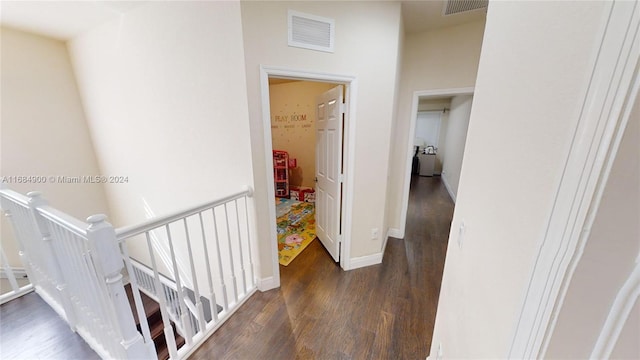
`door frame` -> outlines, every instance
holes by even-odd
[[[406,222],[409,200],[410,183],[411,179],[412,158],[415,151],[413,141],[415,134],[419,101],[422,98],[430,98],[447,96],[468,95],[473,95],[475,87],[466,87],[464,88],[455,88],[428,90],[419,90],[413,92],[409,133],[405,164],[405,176],[402,196],[401,215],[399,233],[395,234],[399,238],[404,238],[406,227]]]
[[[355,125],[356,113],[355,101],[357,92],[357,77],[351,75],[317,72],[291,68],[260,65],[260,80],[265,160],[264,170],[266,175],[269,218],[269,236],[271,243],[271,253],[274,284],[280,285],[280,276],[278,256],[278,246],[276,226],[275,193],[272,180],[273,174],[271,119],[269,84],[269,77],[318,82],[324,82],[344,85],[344,96],[345,106],[344,119],[345,123],[343,137],[344,141],[343,156],[343,188],[341,196],[342,204],[341,228],[342,232],[340,239],[340,265],[342,269],[347,270],[351,269],[350,254],[353,202],[355,139],[356,129]]]

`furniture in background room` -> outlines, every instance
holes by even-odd
[[[275,189],[275,197],[289,198],[290,194],[289,185],[289,173],[288,169],[289,161],[289,156],[287,152],[278,150],[273,150],[274,183]]]
[[[419,176],[433,176],[434,174],[436,154],[425,154],[423,153],[418,155],[419,159]]]
[[[290,186],[290,199],[294,200],[313,203],[315,202],[315,189],[310,187],[298,186]]]

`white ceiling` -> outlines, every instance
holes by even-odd
[[[6,26],[31,32],[62,40],[68,40],[92,28],[117,17],[121,14],[145,3],[147,1],[93,1],[89,0],[77,1],[7,1],[1,0],[0,5],[0,24]],[[442,16],[442,10],[446,0],[422,0],[418,1],[402,1],[402,14],[406,33],[416,33],[460,24],[480,19],[485,16],[485,11],[481,10],[449,16]]]

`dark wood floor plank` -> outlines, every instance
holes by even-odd
[[[67,323],[34,292],[13,300],[0,306],[0,359],[99,359],[98,355],[89,347],[79,335],[71,331]]]
[[[382,264],[346,272],[341,270],[318,241],[314,242],[287,267],[281,267],[281,288],[262,293],[258,292],[207,341],[191,358],[202,359],[424,359],[429,353],[445,257],[450,224],[453,213],[453,204],[439,178],[414,177],[412,181],[405,240],[389,238]]]

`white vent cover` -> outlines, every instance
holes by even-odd
[[[447,0],[443,9],[443,15],[445,16],[457,14],[486,8],[488,5],[488,0]]]
[[[335,20],[302,13],[292,10],[288,10],[288,45],[290,46],[303,48],[327,52],[334,52]]]

